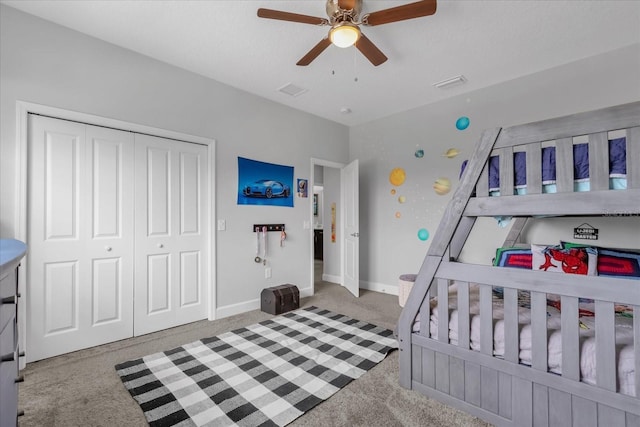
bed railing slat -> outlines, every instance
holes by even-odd
[[[438,341],[449,343],[449,299],[448,288],[449,282],[445,279],[437,279],[438,295],[438,303],[437,307],[438,313]]]
[[[612,391],[616,392],[616,358],[615,335],[615,328],[614,305],[612,302],[607,302],[595,300],[595,329],[596,351],[596,382],[597,386]]]
[[[562,347],[562,376],[577,381],[580,379],[579,355],[579,327],[578,304],[578,299],[574,297],[561,296],[561,325]]]
[[[540,143],[533,143],[525,146],[526,160],[526,172],[527,194],[540,194],[542,191],[542,151]]]
[[[548,368],[547,353],[548,355],[547,338],[547,330],[546,293],[531,291],[531,328],[532,340],[531,344],[532,350],[532,365],[534,369],[542,370],[546,372]]]
[[[573,143],[572,138],[563,138],[556,141],[556,179],[557,193],[573,192],[574,168],[573,163]]]
[[[476,196],[481,197],[487,197],[489,194],[489,187],[488,168],[487,163],[485,163],[479,179],[476,185]]]
[[[589,155],[589,173],[590,191],[609,190],[609,154],[608,137],[606,131],[589,135],[589,141],[588,145]]]
[[[522,231],[528,220],[528,217],[518,217],[514,219],[514,220],[507,236],[502,246],[505,247],[510,247],[515,245],[519,241]]]
[[[451,242],[449,246],[450,252],[449,256],[451,260],[457,260],[472,229],[475,223],[476,219],[475,217],[463,217],[460,221],[458,228],[452,237]]]
[[[606,130],[625,129],[637,125],[640,114],[640,101],[626,104],[603,109],[575,114],[571,116],[560,117],[537,122],[504,128],[494,148],[526,144],[530,142],[556,140],[560,138],[581,135],[585,135]]]
[[[500,197],[471,198],[465,208],[464,215],[471,216],[522,216],[555,215],[561,216],[572,215],[576,216],[601,215],[607,212],[623,212],[629,214],[638,214],[640,209],[635,207],[640,205],[640,188],[624,190],[624,198],[615,190],[575,192],[568,192],[553,194],[540,194]],[[634,201],[638,202],[634,206]]]
[[[519,330],[518,307],[518,291],[515,289],[504,288],[504,324],[505,344],[504,354],[505,360],[515,363],[519,363]]]
[[[507,147],[502,149],[498,150],[500,169],[500,193],[502,196],[514,194],[514,170],[513,147]]]
[[[470,349],[470,330],[469,317],[470,319],[469,310],[469,282],[458,282],[458,346],[465,349]]]
[[[640,306],[633,306],[633,331],[634,353],[636,355],[635,360],[635,397],[640,400]]]
[[[484,354],[493,355],[493,317],[492,294],[492,286],[488,285],[480,285],[479,291],[480,303],[479,311],[480,313],[480,351]]]
[[[434,294],[433,287],[429,287],[426,292],[426,296],[422,303],[419,314],[420,330],[420,334],[429,338],[430,334],[430,325],[431,309],[430,302],[433,292]]]
[[[627,178],[627,188],[640,188],[640,127],[634,127],[626,130],[626,156]]]

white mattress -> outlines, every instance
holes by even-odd
[[[633,339],[633,318],[616,316],[616,340],[618,363],[618,391],[623,394],[635,396],[635,373]],[[595,358],[596,349],[595,334],[595,317],[580,317],[581,324],[580,331],[580,361],[581,381],[590,384],[595,384],[596,373]],[[562,374],[562,349],[560,325],[560,311],[553,307],[547,305],[548,353],[548,361],[549,371],[558,374]],[[530,365],[532,360],[531,351],[531,321],[530,309],[525,307],[519,307],[520,341],[520,348],[519,357],[522,364]],[[471,284],[469,293],[470,305],[470,321],[471,325],[470,342],[471,349],[480,351],[479,287]],[[494,355],[498,357],[504,357],[504,308],[502,299],[493,297],[494,336]],[[449,325],[449,340],[451,344],[457,345],[458,339],[458,317],[456,284],[450,286],[449,301],[450,320]],[[432,338],[438,339],[438,323],[437,300],[433,299],[431,303],[430,332]],[[412,330],[416,332],[420,331],[419,314]]]

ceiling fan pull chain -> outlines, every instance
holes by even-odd
[[[354,52],[353,58],[354,76],[354,82],[358,82],[357,71],[357,58],[356,49],[353,49],[353,54]]]

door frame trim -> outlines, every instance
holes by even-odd
[[[313,225],[314,221],[313,208],[313,203],[309,203],[309,211],[308,215],[310,227],[309,233],[310,251],[310,271],[311,295],[315,294],[314,271],[314,229]],[[346,164],[312,157],[310,160],[310,181],[308,187],[311,194],[313,194],[313,188],[315,184],[315,165],[319,166],[328,167],[340,170],[346,166]],[[341,240],[340,245],[340,285],[344,285],[344,266],[342,254],[344,253],[343,243]],[[341,220],[340,225],[340,235],[343,235],[343,223]],[[342,188],[342,182],[340,184]]]
[[[209,256],[208,263],[208,276],[206,280],[209,294],[208,309],[208,320],[215,320],[216,316],[216,237],[215,226],[216,222],[215,173],[215,151],[216,140],[208,138],[130,122],[19,100],[16,103],[16,150],[15,157],[16,171],[14,225],[16,239],[27,242],[28,230],[27,204],[28,198],[28,115],[32,113],[50,117],[79,122],[90,125],[106,127],[126,131],[204,145],[208,147],[208,167],[207,173],[209,188],[209,197],[207,221],[209,230],[208,243]],[[19,273],[19,291],[22,296],[19,301],[19,309],[22,313],[26,313],[26,306],[27,258],[21,262]],[[20,348],[26,350],[26,315],[19,317],[19,326]],[[20,370],[26,365],[25,358],[20,358]]]

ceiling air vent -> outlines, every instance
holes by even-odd
[[[307,89],[302,88],[291,83],[289,83],[277,89],[281,92],[291,96],[296,97],[308,91],[307,90]]]
[[[446,88],[457,85],[464,84],[467,80],[463,75],[460,75],[453,77],[433,84],[434,87],[439,88]]]

